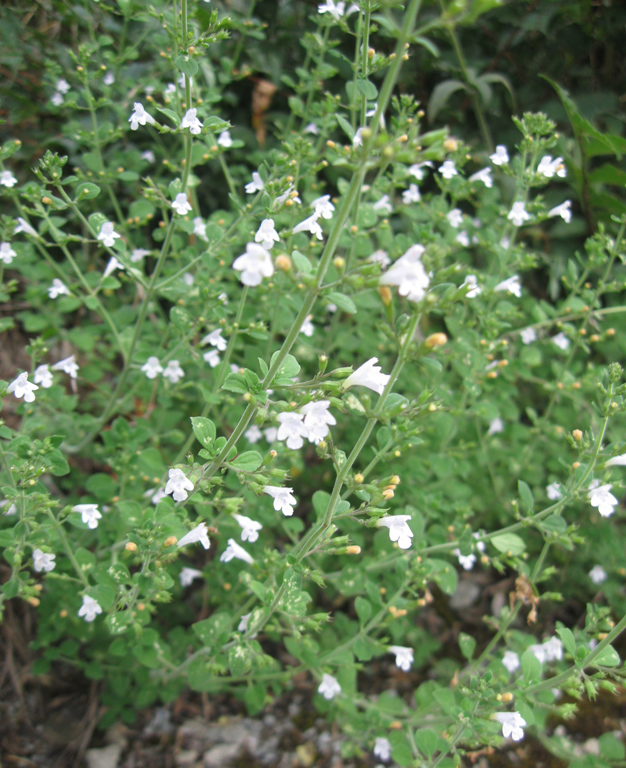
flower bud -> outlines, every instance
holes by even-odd
[[[354,477],[354,482],[358,484],[360,484],[364,482],[364,475],[360,473],[356,473]]]
[[[381,299],[386,306],[390,305],[392,302],[392,293],[388,286],[379,286],[378,291]]]
[[[433,349],[445,345],[448,340],[447,334],[439,332],[431,334],[424,342],[425,346],[429,349]]]
[[[164,542],[164,547],[170,547],[176,544],[178,540],[176,536],[169,536]]]
[[[572,464],[572,469],[577,470],[580,466],[580,462],[577,461]]]
[[[451,137],[443,141],[443,146],[446,151],[453,152],[458,149],[458,142],[455,138]]]
[[[361,547],[357,545],[351,545],[346,548],[346,554],[353,555],[357,555],[361,553]]]
[[[573,437],[575,441],[580,443],[582,439],[583,435],[583,432],[579,429],[575,429],[572,433]]]
[[[401,481],[399,476],[397,475],[393,475],[390,479],[390,484],[396,485],[396,486],[400,484]]]
[[[30,597],[26,599],[28,600],[27,601],[31,606],[35,607],[39,606],[40,602],[39,598],[34,597]]]
[[[616,332],[614,328],[610,328],[606,330],[606,335],[610,337],[614,336]]]
[[[375,51],[374,49],[370,47],[367,52],[368,57],[370,60],[373,59],[374,55],[375,55]]]
[[[506,703],[507,702],[509,702],[513,700],[513,694],[510,692],[505,692],[502,696],[502,701]]]
[[[280,270],[284,272],[289,272],[292,268],[292,262],[289,256],[285,254],[281,254],[277,256],[275,262],[275,266]]]
[[[137,546],[135,542],[130,541],[128,542],[127,542],[125,546],[125,550],[129,552],[134,552],[137,550]]]
[[[346,263],[344,258],[342,257],[335,257],[333,260],[333,264],[335,268],[341,271],[343,271]]]
[[[393,498],[394,496],[394,492],[391,488],[387,488],[383,490],[382,494],[383,498],[387,500]]]

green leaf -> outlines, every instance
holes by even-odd
[[[606,645],[593,660],[590,665],[593,666],[616,667],[620,665],[621,661],[619,655],[611,645]]]
[[[195,435],[198,440],[203,446],[208,447],[215,440],[216,434],[216,427],[212,421],[203,417],[191,417],[192,428]]]
[[[364,95],[367,100],[372,101],[376,99],[378,95],[378,91],[375,85],[370,81],[366,79],[358,79],[356,84],[359,91]]]
[[[415,734],[415,740],[417,745],[421,752],[427,756],[430,759],[434,754],[437,749],[438,741],[439,740],[437,735],[433,730],[425,728],[420,728]]]
[[[295,357],[290,354],[287,354],[278,369],[276,377],[291,379],[297,376],[300,371],[300,366]],[[276,351],[272,356],[270,364],[271,368],[280,351]]]
[[[244,393],[248,392],[248,387],[245,379],[243,375],[238,373],[236,374],[230,373],[227,377],[222,385],[222,389],[236,393],[244,394]]]
[[[573,634],[569,628],[561,627],[556,630],[557,634],[561,640],[565,648],[572,657],[576,658],[576,642]]]
[[[234,676],[239,676],[247,674],[252,669],[253,651],[246,645],[237,645],[229,649],[228,657],[228,661],[231,673]]]
[[[172,110],[165,108],[156,106],[156,111],[163,114],[171,120],[176,126],[180,126],[180,119],[176,112]]]
[[[542,675],[542,665],[532,651],[528,649],[521,655],[521,665],[525,683],[529,684],[533,681],[539,680]]]
[[[75,199],[78,203],[82,200],[92,199],[98,196],[101,192],[100,187],[95,184],[88,182],[83,182],[76,187],[75,194]]]
[[[355,600],[355,609],[361,625],[365,625],[370,618],[372,614],[372,606],[369,601],[362,597],[358,596]]]
[[[469,661],[473,656],[476,645],[476,640],[471,636],[465,633],[461,632],[459,636],[459,645],[462,655]]]
[[[214,614],[209,618],[193,624],[192,629],[206,647],[216,645],[226,639],[231,628],[232,620],[230,613],[223,612]]]
[[[518,480],[518,490],[523,510],[528,514],[532,514],[534,506],[534,500],[532,492],[528,484],[521,480]]]
[[[59,449],[55,449],[46,455],[46,461],[50,467],[51,474],[55,476],[62,476],[67,474],[71,471],[69,465],[65,457]]]
[[[194,76],[197,72],[199,67],[195,60],[187,55],[181,54],[175,59],[174,63],[181,72],[189,77]]]
[[[294,250],[291,255],[292,260],[296,267],[299,272],[303,274],[309,274],[312,270],[312,266],[308,258],[297,250]]]
[[[344,117],[337,113],[335,116],[340,126],[343,130],[350,140],[352,142],[354,138],[354,131],[352,127],[348,121]]]
[[[341,310],[349,314],[357,314],[357,309],[352,299],[344,294],[336,292],[331,292],[324,297],[330,302],[333,303]]]
[[[428,103],[428,118],[431,125],[438,114],[445,106],[451,95],[457,91],[462,90],[466,90],[466,85],[461,81],[451,79],[439,84],[434,88]]]
[[[498,551],[509,556],[520,556],[525,550],[525,543],[520,537],[515,534],[510,533],[506,533],[495,536],[489,540]]]
[[[236,469],[242,471],[253,472],[261,466],[263,460],[260,454],[255,451],[248,451],[241,454],[234,459],[232,463]]]

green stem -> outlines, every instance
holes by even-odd
[[[46,510],[47,514],[54,526],[61,541],[64,550],[73,567],[84,586],[88,588],[90,584],[86,576],[75,557],[71,546],[60,523],[50,510]]]

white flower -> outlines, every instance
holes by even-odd
[[[284,516],[292,516],[297,501],[293,493],[293,488],[284,487],[266,486],[263,490],[263,492],[269,495],[274,499],[273,506],[276,511],[281,511]]]
[[[0,509],[4,509],[3,515],[8,516],[17,515],[17,508],[15,503],[10,503],[9,500],[5,499],[0,501]]]
[[[17,254],[11,247],[10,243],[2,242],[4,243],[0,243],[0,261],[7,265],[10,265],[12,261],[17,255]]]
[[[321,226],[318,221],[320,215],[316,210],[312,215],[295,226],[292,231],[292,235],[297,233],[307,231],[316,236],[318,240],[323,240],[323,234]]]
[[[242,541],[248,541],[253,544],[258,538],[259,534],[258,533],[262,528],[262,524],[245,516],[233,514],[233,517],[242,529],[241,537]]]
[[[228,130],[221,132],[217,140],[217,144],[225,148],[230,148],[233,143],[232,139]]]
[[[131,253],[130,260],[132,263],[136,263],[142,260],[146,256],[152,252],[148,250],[140,248],[136,248],[138,249],[133,249]]]
[[[231,538],[228,541],[228,547],[222,554],[220,557],[220,562],[229,562],[234,558],[242,560],[250,564],[254,562],[253,558],[241,546],[237,544],[235,540]]]
[[[266,219],[262,221],[260,226],[255,235],[255,242],[260,243],[263,248],[270,250],[273,246],[275,242],[279,242],[280,238],[276,231],[273,219]]]
[[[175,93],[176,93],[176,85],[173,83],[168,83],[164,91],[165,96],[166,95],[171,95]]]
[[[517,670],[520,666],[520,660],[518,654],[512,651],[506,651],[502,660],[502,663],[510,674]]]
[[[105,246],[110,248],[114,246],[115,240],[121,237],[114,229],[114,223],[107,221],[101,225],[100,231],[97,237]]]
[[[390,214],[393,210],[393,208],[388,194],[384,194],[377,202],[373,204],[373,209],[377,211],[383,211]]]
[[[467,571],[472,570],[477,560],[476,556],[472,553],[466,556],[462,555],[460,549],[457,548],[452,550],[453,555],[457,556],[460,565]]]
[[[180,126],[182,129],[189,128],[191,134],[198,135],[202,129],[202,124],[196,115],[196,107],[191,109],[187,110],[181,122]]]
[[[189,272],[185,272],[181,278],[182,282],[184,282],[187,286],[191,287],[194,284],[195,278],[193,274]]]
[[[310,337],[313,335],[315,329],[313,324],[311,320],[310,314],[305,320],[300,330],[300,333],[303,333],[305,336]]]
[[[275,427],[271,426],[262,431],[267,442],[271,444],[276,441],[278,429]]]
[[[363,144],[362,134],[364,129],[363,127],[359,127],[355,133],[354,137],[353,138],[353,142],[352,142],[354,147],[362,146]]]
[[[376,250],[372,255],[368,257],[368,261],[379,264],[384,269],[390,265],[391,261],[387,254],[384,250]]]
[[[13,174],[9,171],[5,170],[0,173],[0,185],[11,188],[17,183],[17,180]]]
[[[422,169],[425,167],[433,168],[433,164],[432,161],[428,161],[417,164],[414,164],[409,167],[408,171],[409,175],[412,175],[418,181],[423,180],[425,172]]]
[[[601,485],[599,480],[593,480],[589,487],[590,492],[588,496],[591,506],[597,507],[601,516],[608,517],[614,513],[614,509],[619,503],[616,497],[610,493],[612,486],[611,484]]]
[[[182,192],[177,194],[173,202],[172,201],[171,206],[176,212],[176,213],[182,216],[187,214],[192,210],[192,206],[189,202],[185,193]]]
[[[310,207],[314,209],[314,213],[320,217],[328,220],[332,218],[335,207],[331,201],[330,203],[330,195],[328,194],[315,199],[311,202]]]
[[[75,356],[71,354],[71,356],[60,361],[53,365],[52,366],[51,370],[59,370],[65,373],[74,379],[77,377],[77,373],[79,369],[78,365],[75,361]]]
[[[56,299],[60,295],[69,295],[70,292],[66,285],[58,278],[54,278],[51,285],[48,288],[48,294],[51,299]]]
[[[183,567],[179,575],[179,578],[181,586],[184,587],[190,586],[195,579],[202,577],[202,571],[193,568]]]
[[[526,345],[533,343],[537,338],[537,334],[534,328],[528,327],[521,331],[520,335],[522,342]]]
[[[489,426],[488,435],[491,435],[503,432],[504,430],[504,424],[502,420],[498,417],[491,421]]]
[[[55,567],[55,554],[44,553],[41,549],[37,548],[33,552],[32,556],[33,558],[33,567],[36,572],[51,572]]]
[[[430,280],[420,258],[425,249],[420,245],[414,245],[387,270],[379,279],[380,285],[393,285],[398,286],[398,292],[400,296],[405,296],[409,301],[418,302],[424,298],[429,285]]]
[[[218,301],[222,302],[225,306],[228,305],[228,296],[224,291],[217,296]]]
[[[185,74],[181,74],[177,81],[181,89],[185,89],[185,80],[187,79],[190,85],[191,86],[193,82],[193,79]]]
[[[280,423],[277,434],[278,441],[286,441],[286,446],[292,450],[297,450],[301,448],[303,444],[303,438],[308,437],[308,429],[304,426],[302,414],[293,412],[286,412],[278,414],[278,420]]]
[[[458,171],[456,169],[454,161],[450,160],[446,160],[438,169],[441,174],[444,178],[448,180],[452,178],[456,175],[458,175]]]
[[[164,370],[161,365],[157,356],[150,356],[146,362],[141,368],[141,369],[145,374],[148,379],[155,379]]]
[[[540,644],[534,644],[529,647],[529,650],[533,653],[541,664],[557,660],[561,660],[563,657],[563,647],[561,642],[557,637],[552,637]]]
[[[556,501],[562,498],[562,494],[560,490],[560,486],[558,482],[553,482],[546,487],[546,492],[548,499],[552,501]]]
[[[105,278],[117,269],[124,270],[125,266],[115,257],[111,257],[103,273],[103,278]]]
[[[98,602],[87,595],[83,595],[83,603],[78,612],[78,616],[84,618],[86,622],[93,622],[98,614],[102,614],[102,609]]]
[[[176,502],[183,501],[189,497],[187,491],[194,491],[194,485],[186,476],[184,472],[179,468],[171,468],[168,473],[168,480],[164,491],[165,495],[172,494],[173,498]]]
[[[169,380],[171,384],[175,384],[185,375],[184,371],[180,365],[178,360],[171,360],[168,364],[163,372],[163,376]]]
[[[153,151],[151,150],[147,150],[142,153],[141,157],[149,163],[154,163],[155,161],[155,156]]]
[[[62,78],[57,81],[56,88],[57,91],[62,94],[66,94],[70,90],[70,86],[65,79]]]
[[[507,218],[509,220],[516,226],[522,226],[523,222],[530,219],[530,216],[526,210],[523,201],[519,201],[514,203],[510,212],[508,213]]]
[[[150,498],[151,502],[156,506],[166,495],[163,488],[154,488],[147,491],[142,495],[146,498]]]
[[[206,241],[207,241],[206,230],[206,226],[202,218],[203,217],[195,217],[193,220],[194,227],[193,232],[194,235]]]
[[[98,509],[97,504],[80,504],[72,506],[72,511],[80,514],[83,523],[87,525],[92,530],[98,527],[98,521],[102,516]]]
[[[388,739],[384,737],[377,737],[375,741],[373,752],[374,756],[385,762],[389,761],[391,756],[391,745]]]
[[[211,368],[215,368],[220,362],[219,352],[215,349],[213,349],[203,354],[204,360],[209,364]]]
[[[508,164],[509,160],[507,149],[504,145],[497,145],[494,153],[490,155],[490,159],[494,165],[499,166],[503,165]]]
[[[136,131],[139,125],[145,126],[147,123],[152,124],[156,123],[154,119],[148,112],[146,112],[143,106],[140,102],[135,102],[131,115],[129,118],[130,126],[131,130]]]
[[[461,223],[463,218],[463,214],[461,210],[457,208],[452,209],[446,216],[446,217],[451,226],[457,229]]]
[[[211,332],[203,338],[200,342],[201,345],[210,344],[216,347],[218,351],[225,351],[227,347],[227,341],[222,336],[222,328],[218,328]]]
[[[261,192],[264,188],[264,183],[259,173],[255,171],[252,174],[252,181],[245,185],[245,190],[247,194],[253,194],[256,192]]]
[[[487,188],[491,188],[493,185],[493,180],[491,176],[491,168],[487,167],[475,173],[469,177],[469,182],[478,181],[483,183]]]
[[[570,346],[570,342],[568,338],[563,331],[552,337],[552,341],[561,349],[565,351]]]
[[[189,532],[182,537],[176,544],[177,548],[179,549],[186,545],[199,542],[205,550],[208,550],[210,546],[210,541],[208,535],[206,523],[202,522]],[[171,475],[172,470],[170,470],[170,479]],[[166,494],[168,492],[166,486]],[[186,493],[184,497],[186,499]]]
[[[588,574],[590,578],[594,584],[598,585],[602,583],[607,580],[608,576],[606,572],[603,567],[599,565],[595,565]]]
[[[461,287],[469,286],[469,289],[466,294],[466,298],[473,298],[482,293],[482,287],[477,284],[477,279],[475,275],[467,275]]]
[[[50,372],[48,364],[42,364],[37,367],[34,372],[33,376],[35,384],[39,384],[44,388],[48,388],[52,386],[53,380],[52,373]]]
[[[18,223],[15,228],[14,234],[17,234],[23,232],[26,234],[37,237],[39,235],[36,231],[24,218],[18,217],[17,219]]]
[[[253,243],[248,243],[246,247],[246,252],[238,257],[233,263],[233,269],[241,272],[240,280],[243,284],[249,286],[254,287],[259,285],[264,277],[271,277],[274,272],[274,268],[269,251],[259,244]]]
[[[304,415],[304,425],[308,431],[308,440],[313,443],[318,444],[329,434],[329,425],[336,425],[336,418],[329,412],[330,400],[319,400],[305,405],[300,409],[300,413]]]
[[[622,454],[609,459],[605,464],[606,467],[613,466],[626,466],[626,454]]]
[[[513,275],[512,277],[508,278],[495,286],[494,291],[503,291],[505,290],[519,298],[521,297],[522,288],[520,279],[518,275]]]
[[[542,175],[546,178],[552,178],[555,174],[562,178],[566,177],[566,169],[563,163],[562,157],[558,157],[553,160],[549,155],[542,158],[537,168],[537,173]]]
[[[571,208],[571,200],[565,200],[562,204],[551,209],[548,213],[549,217],[559,216],[567,223],[571,222],[572,217]]]
[[[412,648],[400,646],[389,646],[388,651],[396,656],[395,662],[397,667],[406,672],[410,670],[414,660]]]
[[[411,547],[413,533],[406,521],[411,519],[411,515],[397,515],[393,516],[386,516],[377,520],[376,527],[387,527],[389,530],[389,537],[392,542],[397,542],[400,549],[407,549]]]
[[[55,92],[50,99],[53,105],[58,106],[60,106],[64,101],[63,96],[60,92]]]
[[[462,229],[457,235],[455,239],[460,244],[465,247],[470,247],[470,240],[468,235],[466,231]]]
[[[336,678],[324,672],[322,680],[318,688],[318,692],[327,700],[332,700],[337,695],[341,693],[341,687]]]
[[[262,437],[261,431],[257,425],[254,425],[244,432],[244,436],[252,445],[259,441]]]
[[[112,85],[115,81],[115,78],[112,72],[107,72],[104,77],[103,79],[103,83],[108,86]]]
[[[28,374],[23,372],[7,386],[7,393],[14,393],[14,396],[19,399],[23,397],[25,402],[29,403],[34,402],[35,398],[34,392],[40,388],[35,384],[28,381]]]
[[[420,201],[421,197],[418,186],[414,183],[411,183],[408,189],[404,190],[402,194],[404,204],[416,203]]]
[[[242,616],[237,628],[238,631],[243,633],[247,631],[248,623],[251,616],[251,612]]]
[[[343,384],[343,390],[347,389],[353,386],[364,386],[382,395],[383,391],[389,380],[390,376],[381,372],[381,367],[377,365],[378,358],[374,357],[364,363],[345,380]]]
[[[519,741],[524,738],[524,734],[523,727],[526,726],[526,722],[521,716],[519,712],[509,713],[504,712],[494,714],[492,717],[502,724],[502,733],[505,738],[511,738],[515,741]]]
[[[319,130],[317,126],[314,122],[310,122],[312,123],[307,124],[303,130],[303,133],[308,134],[319,135]]]

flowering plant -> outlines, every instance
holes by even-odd
[[[75,50],[76,71],[59,79],[50,63],[50,109],[75,108],[63,131],[72,158],[47,150],[30,174],[17,139],[0,149],[0,186],[10,212],[1,219],[3,302],[29,306],[7,315],[30,339],[0,391],[4,403],[0,431],[1,543],[7,568],[0,601],[25,600],[39,613],[40,674],[62,657],[103,683],[104,726],[156,701],[170,702],[186,687],[212,694],[233,690],[255,714],[299,673],[307,672],[312,700],[345,728],[348,752],[368,749],[403,766],[458,765],[465,753],[545,731],[548,715],[569,716],[574,705],[558,701],[561,689],[575,698],[617,688],[624,671],[613,642],[626,626],[626,605],[620,590],[625,388],[617,362],[624,344],[610,322],[619,313],[626,218],[616,215],[584,240],[585,256],[570,256],[557,276],[540,243],[569,237],[578,211],[566,146],[545,114],[527,114],[513,120],[519,135],[506,146],[471,148],[442,128],[427,130],[419,103],[397,87],[403,61],[425,54],[413,47],[432,26],[448,28],[448,14],[420,23],[420,2],[390,3],[375,19],[395,40],[393,52],[374,50],[374,2],[320,4],[299,81],[282,78],[294,94],[268,134],[265,111],[256,117],[256,135],[236,121],[232,105],[242,52],[226,38],[250,27],[218,10],[192,9],[182,0],[180,15],[168,7],[154,27],[152,13],[124,3],[125,23],[154,32],[141,37],[141,85],[123,56],[109,73],[110,43],[90,42]],[[350,34],[357,43],[344,96],[337,96],[336,40]],[[487,617],[479,630],[459,629],[464,611],[475,602]],[[579,608],[578,621],[555,620],[549,610],[561,599]],[[588,608],[559,568],[579,570]],[[478,585],[489,581],[493,599],[487,604]],[[372,698],[362,691],[376,664]],[[448,622],[448,639],[432,629]]]

